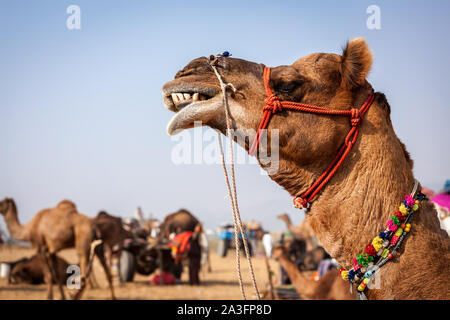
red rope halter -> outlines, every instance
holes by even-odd
[[[265,90],[267,96],[263,109],[264,113],[251,147],[249,151],[249,155],[255,155],[258,149],[261,137],[261,131],[267,128],[272,115],[285,109],[312,113],[328,115],[345,116],[350,117],[352,126],[337,154],[333,160],[323,173],[306,192],[301,195],[294,198],[294,206],[297,208],[307,208],[310,202],[328,182],[335,173],[349,153],[356,140],[363,117],[371,105],[374,99],[373,91],[359,109],[353,108],[349,110],[334,110],[316,106],[286,101],[280,101],[276,95],[272,93],[269,84],[271,68],[265,66],[263,78]]]

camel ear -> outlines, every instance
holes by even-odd
[[[360,86],[364,83],[367,76],[371,68],[372,62],[372,55],[364,38],[355,38],[350,40],[343,51],[341,63],[341,70],[343,85],[347,88],[351,89]]]

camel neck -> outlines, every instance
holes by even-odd
[[[386,112],[383,107],[374,102],[363,123],[357,142],[344,163],[326,186],[312,202],[311,209],[307,216],[311,227],[322,245],[329,254],[348,267],[344,262],[350,262],[356,251],[363,250],[367,244],[380,230],[399,205],[404,195],[411,192],[414,182],[410,160],[404,146],[396,136]],[[280,169],[288,170],[271,177],[282,185],[294,196],[304,192],[322,172],[327,162],[315,163],[310,166],[296,166],[291,160],[285,161],[280,157]],[[288,175],[292,179],[285,179]]]
[[[283,220],[289,229],[293,226],[291,221],[289,217],[287,216],[282,218],[284,219]]]
[[[18,216],[17,209],[14,203],[11,203],[7,211],[4,216],[6,225],[7,225],[8,230],[13,239],[21,241],[28,241],[28,233],[25,227],[26,226],[21,225],[18,219]]]
[[[307,279],[298,269],[296,265],[287,257],[287,256],[283,255],[278,258],[278,261],[282,266],[288,275],[292,283],[296,289],[298,293],[308,298],[312,298],[312,294],[315,288],[316,284],[314,280]]]

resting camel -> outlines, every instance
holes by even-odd
[[[38,253],[29,258],[22,259],[12,264],[10,275],[9,279],[11,283],[16,284],[26,283],[27,284],[41,284],[45,282],[45,270],[44,270],[46,262],[45,257],[43,254]],[[63,258],[56,256],[56,271],[58,275],[58,281],[63,285],[65,284],[69,275],[67,272],[69,265]],[[57,281],[54,278],[53,281]]]
[[[9,198],[5,198],[0,204],[0,213],[3,215],[9,231],[11,235],[15,240],[28,241],[36,248],[40,254],[44,254],[46,263],[44,269],[47,286],[47,299],[53,299],[53,282],[57,283],[62,299],[65,299],[64,291],[58,278],[58,273],[55,272],[56,260],[56,253],[67,248],[75,248],[80,261],[80,269],[82,280],[82,286],[84,286],[86,274],[86,268],[89,262],[90,248],[91,244],[96,236],[92,222],[92,219],[78,212],[74,203],[68,200],[64,200],[58,203],[56,207],[42,210],[35,215],[31,221],[24,225],[20,224],[16,205],[13,199]],[[99,259],[103,267],[107,277],[111,293],[111,298],[115,299],[114,291],[110,271],[105,260],[102,245],[95,248],[95,254]],[[80,298],[79,293],[75,297]]]
[[[312,200],[306,217],[323,248],[347,270],[353,267],[352,259],[365,248],[384,227],[387,221],[398,208],[405,195],[411,193],[415,184],[412,161],[405,146],[395,134],[390,117],[390,107],[384,94],[375,91],[374,99],[359,126],[359,135],[347,157],[326,185]],[[166,108],[176,113],[166,128],[171,135],[194,126],[194,122],[200,122],[225,134],[227,125],[221,87],[209,61],[215,61],[218,71],[226,83],[231,83],[236,91],[228,90],[228,103],[234,140],[248,152],[262,118],[267,97],[263,77],[265,65],[230,57],[221,56],[216,59],[201,57],[192,61],[175,75],[175,79],[163,86],[163,100]],[[278,112],[271,117],[266,134],[267,143],[262,143],[256,156],[260,164],[272,179],[295,197],[303,194],[329,166],[351,128],[359,123],[356,111],[352,113],[355,121],[351,123],[348,118],[307,112],[278,109],[272,95],[270,111]],[[271,68],[268,87],[280,101],[292,101],[326,108],[331,111],[360,108],[374,90],[366,78],[372,66],[372,55],[363,37],[348,42],[341,54],[314,53],[301,58],[292,64]],[[450,295],[450,283],[442,280],[442,276],[450,273],[450,241],[448,235],[440,229],[436,212],[431,203],[424,201],[414,218],[411,231],[393,258],[380,269],[380,289],[371,289],[366,292],[367,299],[448,299]],[[273,166],[264,155],[278,150],[279,159],[272,159],[277,166]],[[278,143],[272,143],[278,135]],[[408,121],[406,116],[399,121]]]
[[[298,269],[297,265],[290,260],[287,252],[285,246],[276,246],[273,251],[273,258],[281,264],[287,273],[298,294],[305,298],[317,300],[347,300],[355,298],[355,290],[352,295],[350,292],[348,283],[342,281],[338,271],[333,269],[324,274],[318,281],[306,278]]]

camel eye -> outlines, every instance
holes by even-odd
[[[297,86],[296,83],[292,82],[288,82],[284,83],[280,83],[276,88],[278,92],[285,93],[291,93],[296,87]]]

